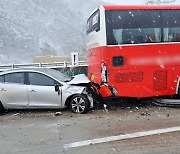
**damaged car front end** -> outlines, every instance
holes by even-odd
[[[78,74],[80,75],[73,76],[71,80],[65,83],[63,86],[55,85],[55,91],[59,93],[61,93],[62,97],[62,102],[65,102],[64,106],[67,108],[69,108],[75,113],[85,113],[89,111],[89,109],[93,107],[94,105],[94,101],[92,96],[92,92],[90,91],[91,87],[92,86],[90,81],[87,77],[87,76],[83,74]],[[61,90],[59,89],[60,87],[61,89]],[[58,86],[59,88],[56,87]]]

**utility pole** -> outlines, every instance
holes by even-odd
[[[145,0],[145,4],[150,5],[159,5],[164,4],[162,5],[171,4],[177,0]]]

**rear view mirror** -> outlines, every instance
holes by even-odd
[[[55,92],[58,92],[59,90],[59,85],[56,84],[55,87]]]

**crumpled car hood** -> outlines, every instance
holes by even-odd
[[[72,77],[74,78],[69,82],[66,83],[68,84],[74,84],[72,85],[76,84],[89,83],[91,82],[85,74],[80,74]]]

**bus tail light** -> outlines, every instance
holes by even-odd
[[[104,97],[116,96],[118,92],[115,87],[109,86],[106,84],[104,84],[100,86],[99,92],[103,98]]]
[[[107,67],[105,63],[102,63],[101,66],[101,77],[102,83],[107,83],[108,78],[107,75],[108,77],[107,71]]]

